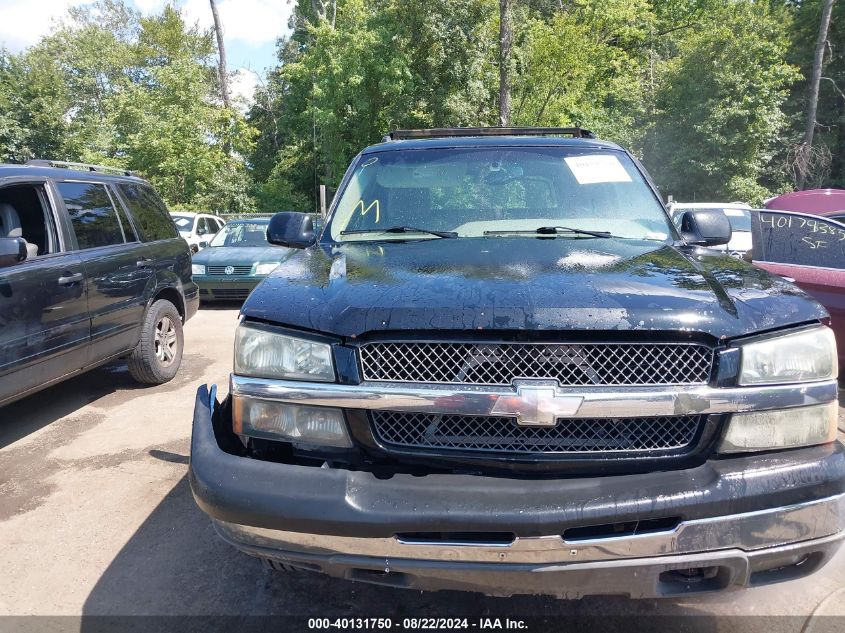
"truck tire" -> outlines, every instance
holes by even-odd
[[[136,381],[147,384],[160,384],[170,381],[176,374],[181,363],[184,341],[181,318],[177,309],[169,300],[157,300],[151,306],[145,315],[139,342],[128,359],[128,370]]]

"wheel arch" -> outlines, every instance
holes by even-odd
[[[180,316],[182,322],[184,325],[186,316],[184,298],[181,293],[175,288],[169,286],[156,289],[147,305],[147,311],[157,301],[162,299],[170,301],[176,308]]]

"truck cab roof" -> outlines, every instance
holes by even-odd
[[[593,149],[623,150],[620,146],[612,142],[589,138],[572,138],[552,136],[503,135],[498,136],[458,136],[388,140],[370,146],[361,151],[364,155],[377,152],[403,150],[485,147],[525,147],[538,146],[547,147],[551,146],[578,147]]]

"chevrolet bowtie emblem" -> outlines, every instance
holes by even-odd
[[[499,396],[490,414],[514,417],[519,425],[532,426],[555,426],[558,418],[571,416],[576,414],[583,400],[582,396],[569,396],[559,395],[556,387],[522,384],[516,384],[517,395],[505,395]]]

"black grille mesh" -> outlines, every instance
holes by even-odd
[[[215,298],[236,300],[241,299],[246,299],[249,295],[251,291],[248,289],[212,289],[212,293]]]
[[[562,385],[651,385],[704,384],[708,382],[713,360],[713,350],[707,347],[693,344],[530,344],[512,343],[496,344],[408,342],[367,343],[359,349],[364,380],[385,381],[498,385],[510,385],[514,379],[555,379]]]
[[[510,417],[471,416],[373,411],[371,417],[375,437],[384,445],[415,449],[446,449],[468,451],[530,453],[602,453],[683,449],[693,443],[706,415],[620,418],[558,419],[555,427],[520,426]]]

